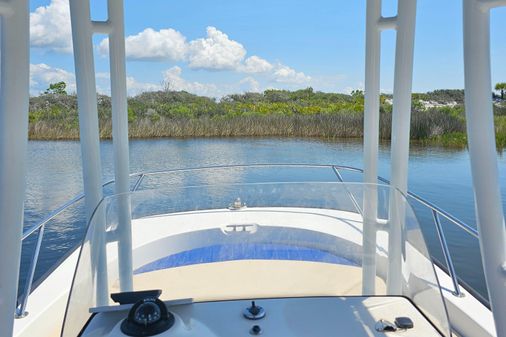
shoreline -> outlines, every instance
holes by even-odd
[[[280,137],[334,139],[359,139],[363,137],[364,107],[363,92],[355,91],[351,95],[332,93],[315,92],[310,88],[296,91],[268,90],[263,93],[249,93],[226,96],[219,101],[183,92],[147,92],[128,99],[129,137],[133,139],[216,137]],[[467,147],[465,116],[462,90],[438,90],[424,94],[413,94],[410,137],[412,142],[449,147]],[[79,126],[76,96],[63,94],[51,94],[30,98],[29,140],[79,140]],[[111,104],[110,97],[99,95],[98,100],[99,134],[101,139],[112,139]],[[379,141],[390,141],[392,128],[392,109],[391,98],[387,95],[381,95],[380,103]],[[506,105],[494,105],[494,114],[497,149],[506,148]]]
[[[129,133],[129,140],[145,140],[168,139],[192,139],[199,138],[203,139],[224,138],[248,139],[249,138],[258,139],[265,138],[308,139],[314,139],[332,141],[340,140],[362,142],[364,138],[362,134],[355,136],[323,135],[315,134],[310,135],[288,134],[285,132],[277,132],[279,133],[255,135],[247,134],[235,134],[229,135],[217,134],[205,135],[201,134],[197,135],[193,134],[187,135],[183,134],[175,135],[167,135],[163,134],[155,135],[141,135],[137,134],[133,135]],[[453,133],[439,136],[435,138],[428,138],[424,139],[416,138],[410,138],[411,145],[426,146],[436,146],[446,148],[451,148],[460,149],[467,148],[467,139],[465,133]],[[29,141],[79,141],[79,135],[77,130],[73,130],[71,134],[64,134],[56,130],[52,130],[58,137],[49,137],[48,135],[32,134],[29,135]],[[111,132],[101,130],[101,135],[100,140],[112,141],[112,137]],[[379,144],[390,144],[390,138],[379,138]],[[506,146],[498,147],[499,150],[506,149]]]
[[[217,136],[201,136],[197,137],[191,136],[183,136],[173,137],[161,136],[159,137],[129,137],[129,141],[136,140],[144,140],[146,141],[153,140],[172,139],[177,140],[200,139],[245,139],[243,140],[252,139],[288,139],[311,140],[330,141],[328,142],[337,141],[363,143],[363,138],[348,138],[336,137],[332,138],[320,137],[315,136],[311,137],[283,136],[231,136],[227,137]],[[462,150],[467,149],[467,143],[458,143],[436,140],[416,140],[410,139],[410,146],[423,147],[434,147],[451,150]],[[29,138],[28,141],[39,142],[79,142],[79,138],[61,138],[57,139],[47,138]],[[382,145],[389,146],[390,140],[379,139],[379,144]],[[498,147],[496,151],[502,152],[506,150],[506,147]],[[100,141],[112,141],[112,138],[100,138]]]
[[[305,139],[310,140],[310,139],[330,141],[338,141],[340,140],[352,142],[353,141],[363,143],[363,137],[354,138],[350,137],[346,138],[340,137],[331,137],[333,138],[314,136],[279,136],[275,135],[257,136],[250,136],[246,135],[244,136],[168,136],[146,137],[129,137],[129,140],[147,140],[170,139],[179,139],[177,140],[194,139],[243,139]],[[467,142],[450,142],[446,140],[432,139],[423,140],[415,139],[410,139],[410,145],[423,146],[432,146],[450,149],[462,149],[467,148]],[[80,138],[35,138],[29,137],[28,141],[40,141],[55,142],[59,141],[66,142],[79,142]],[[390,139],[379,139],[379,145],[387,145],[390,143]],[[112,141],[112,137],[101,137],[99,141]],[[501,148],[497,150],[506,150],[506,146]]]

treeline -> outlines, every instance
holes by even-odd
[[[362,91],[355,91],[349,94],[315,92],[312,88],[294,91],[280,90],[267,90],[262,93],[248,93],[225,96],[219,100],[195,95],[182,91],[168,91],[146,92],[128,99],[128,113],[130,136],[134,138],[167,137],[220,137],[263,136],[345,138],[358,138],[363,136],[363,121],[364,97]],[[412,139],[427,142],[461,146],[465,145],[466,140],[465,136],[464,95],[463,90],[437,90],[429,93],[413,94],[411,134]],[[57,92],[51,91],[30,99],[30,128],[29,135],[31,139],[77,139],[79,135],[78,125],[77,102],[75,95],[68,95],[62,90]],[[109,96],[98,95],[98,109],[101,138],[111,138],[111,101]],[[391,127],[392,99],[391,95],[380,95],[380,137],[386,140],[390,138]],[[497,146],[506,147],[506,103],[495,104]]]

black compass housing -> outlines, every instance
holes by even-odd
[[[174,315],[168,311],[164,303],[156,297],[147,297],[135,303],[128,313],[128,317],[121,323],[121,330],[126,336],[142,337],[153,336],[168,330],[174,325],[175,321]]]

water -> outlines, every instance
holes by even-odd
[[[149,171],[215,165],[266,163],[310,163],[333,164],[362,167],[362,145],[360,141],[346,140],[328,141],[317,139],[241,138],[211,138],[207,139],[170,139],[132,140],[130,147],[131,172]],[[50,212],[82,191],[80,144],[73,141],[30,141],[28,151],[27,197],[25,207],[25,227],[34,225],[47,216]],[[474,207],[468,151],[464,150],[448,149],[438,147],[412,146],[409,167],[409,190],[434,203],[469,224],[475,227]],[[38,278],[50,269],[67,252],[79,242],[84,232],[82,202],[59,216],[47,226],[36,276]],[[445,229],[459,275],[481,293],[486,294],[483,277],[479,271],[481,266],[478,248],[475,241],[451,225],[446,225]],[[102,168],[104,181],[113,178],[112,142],[106,141],[101,143]],[[389,145],[381,145],[379,159],[379,174],[389,179]],[[506,155],[498,153],[503,201],[506,201]],[[427,224],[427,239],[429,247],[435,256],[441,256],[434,233]],[[26,271],[31,252],[30,245],[35,239],[34,235],[24,245],[22,260],[22,270]],[[420,214],[422,225],[430,218],[430,214]],[[26,273],[22,272],[21,279],[23,284]],[[111,193],[110,187],[105,193]]]

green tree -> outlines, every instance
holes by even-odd
[[[364,91],[359,89],[355,90],[352,90],[351,95],[354,98],[363,98],[364,96]]]
[[[501,93],[501,99],[504,100],[504,94],[506,90],[506,82],[496,83],[495,90],[502,92]]]
[[[61,82],[55,83],[51,83],[48,88],[44,91],[44,94],[59,95],[67,95],[66,88],[66,83],[62,81]]]

